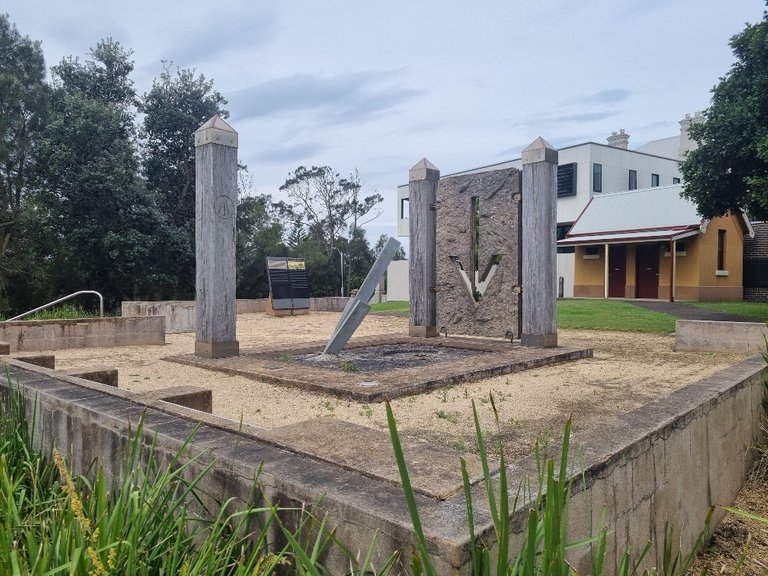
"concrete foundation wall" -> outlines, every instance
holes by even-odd
[[[128,317],[165,316],[166,332],[171,333],[191,332],[195,331],[196,315],[195,301],[126,301],[121,303],[121,316]],[[348,298],[330,297],[310,298],[310,311],[327,311],[338,312],[343,311]],[[237,313],[262,313],[266,311],[269,299],[236,299]]]
[[[766,348],[766,337],[768,337],[768,327],[763,323],[714,321],[676,320],[675,349],[679,351],[715,351],[743,353],[759,353]]]
[[[265,431],[161,402],[142,405],[130,393],[11,360],[11,377],[26,397],[28,418],[34,416],[35,439],[45,455],[55,446],[68,458],[75,473],[86,471],[96,457],[109,473],[118,473],[128,434],[143,416],[147,443],[155,436],[159,452],[170,455],[176,452],[191,431],[199,426],[190,454],[202,454],[189,471],[192,475],[213,461],[215,465],[202,487],[214,495],[247,497],[258,470],[266,499],[287,506],[316,503],[319,515],[327,514],[327,527],[354,553],[364,554],[377,530],[378,546],[373,560],[378,566],[390,552],[399,551],[403,562],[407,564],[416,544],[401,488],[392,482],[333,463],[326,458],[300,453],[265,438]],[[731,503],[740,489],[751,462],[748,447],[760,437],[765,364],[761,358],[755,357],[621,416],[595,430],[577,433],[571,449],[573,470],[579,474],[570,512],[570,533],[574,539],[585,537],[604,515],[609,528],[607,568],[611,572],[626,544],[639,551],[649,540],[654,544],[644,566],[660,563],[663,550],[665,523],[671,522],[684,550],[689,549],[703,526],[710,505]],[[463,494],[459,491],[442,499],[417,493],[415,498],[438,574],[468,574],[470,561]],[[492,527],[483,484],[472,486],[476,527],[482,538],[492,542]],[[536,461],[530,457],[510,463],[508,473],[511,498],[524,478],[535,477]],[[527,513],[524,501],[512,521],[514,546],[522,542]],[[588,573],[589,551],[574,551],[570,559],[579,572]],[[328,559],[332,573],[345,573],[349,568],[344,558]],[[0,376],[0,391],[9,385],[3,372]]]
[[[143,345],[159,345],[165,343],[165,322],[162,316],[148,316],[139,318],[102,318],[59,320],[48,320],[0,322],[0,340],[9,343],[11,352],[32,352],[64,349]]]

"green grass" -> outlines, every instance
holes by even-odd
[[[623,301],[596,299],[564,299],[557,302],[558,327],[568,329],[585,329],[632,332],[663,333],[670,333],[675,331],[675,323],[676,317],[671,315],[647,310]]]
[[[748,317],[760,322],[768,322],[768,303],[760,302],[744,302],[722,301],[720,302],[690,302],[691,305],[701,308],[718,312]]]
[[[98,312],[87,311],[78,305],[70,304],[64,304],[56,307],[42,310],[32,315],[21,318],[20,321],[35,320],[51,320],[76,319],[98,317]]]
[[[409,301],[388,301],[386,302],[378,303],[372,305],[371,312],[382,312],[399,313],[408,314],[409,310]]]

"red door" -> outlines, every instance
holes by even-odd
[[[636,262],[637,268],[636,272],[637,284],[636,294],[637,298],[647,298],[658,299],[659,277],[659,249],[657,244],[642,244],[637,246],[636,255]]]
[[[614,246],[609,246],[609,260],[608,283],[608,296],[614,298],[625,298],[626,274],[626,246],[620,245]]]

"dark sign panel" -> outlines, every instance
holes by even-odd
[[[272,308],[276,310],[283,309],[309,309],[310,299],[308,280],[304,260],[295,258],[277,257],[267,257],[268,274],[272,304]]]

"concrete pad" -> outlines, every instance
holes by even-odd
[[[395,335],[352,338],[344,351],[357,351],[369,347],[390,344],[401,344],[474,350],[482,353],[466,358],[432,362],[428,371],[422,366],[390,369],[382,372],[346,371],[341,368],[324,368],[296,360],[303,354],[320,354],[326,342],[313,342],[299,348],[292,346],[242,350],[239,356],[226,358],[209,358],[191,354],[166,357],[165,360],[264,381],[274,384],[304,389],[362,402],[379,402],[389,399],[422,393],[447,386],[457,385],[552,364],[592,357],[592,349],[568,348],[538,348],[526,347],[504,340],[462,337],[421,338]]]
[[[400,484],[400,478],[388,431],[378,430],[331,418],[311,420],[262,432],[262,437],[292,451],[323,460],[350,470],[357,470],[364,475]],[[427,444],[400,438],[412,486],[416,492],[442,500],[461,492],[463,487],[459,457],[456,452]],[[482,480],[482,469],[479,457],[470,456],[465,459],[470,480],[473,484]],[[497,465],[490,470],[492,474],[499,470]]]

